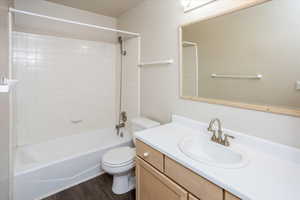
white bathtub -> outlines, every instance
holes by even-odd
[[[105,130],[97,131],[70,136],[57,139],[43,143],[25,146],[18,148],[16,152],[14,191],[15,189],[15,200],[32,200],[41,199],[80,183],[95,177],[103,173],[101,166],[101,159],[104,152],[112,148],[119,146],[125,146],[132,145],[132,138],[130,134],[125,133],[123,138],[118,137],[113,129],[107,129]]]

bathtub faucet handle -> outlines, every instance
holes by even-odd
[[[120,115],[121,115],[122,122],[127,122],[127,114],[124,110],[123,113],[122,111]]]

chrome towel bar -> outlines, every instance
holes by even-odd
[[[148,62],[142,62],[138,65],[141,67],[141,66],[152,65],[166,65],[174,63],[174,60],[172,59],[168,59],[170,60],[163,60]]]
[[[263,76],[261,74],[253,75],[254,76],[248,75],[250,76],[244,75],[223,75],[215,74],[211,74],[211,77],[214,78],[224,78],[239,79],[262,79]]]

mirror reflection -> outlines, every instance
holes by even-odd
[[[182,42],[181,95],[185,97],[197,97],[200,99],[214,99],[258,105],[265,105],[291,109],[300,109],[300,23],[299,19],[300,15],[300,1],[286,0],[274,0],[249,8],[221,16],[187,25],[182,26]]]

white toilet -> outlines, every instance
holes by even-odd
[[[104,171],[112,175],[113,175],[113,180],[112,191],[116,194],[122,194],[126,193],[135,188],[135,178],[132,170],[135,166],[135,160],[134,162],[135,154],[135,148],[129,147],[119,147],[109,151],[105,153],[102,159],[102,167]],[[160,125],[160,123],[151,120],[146,118],[136,118],[131,120],[131,132],[133,135],[133,142],[135,143],[134,131],[135,132],[155,127]]]

